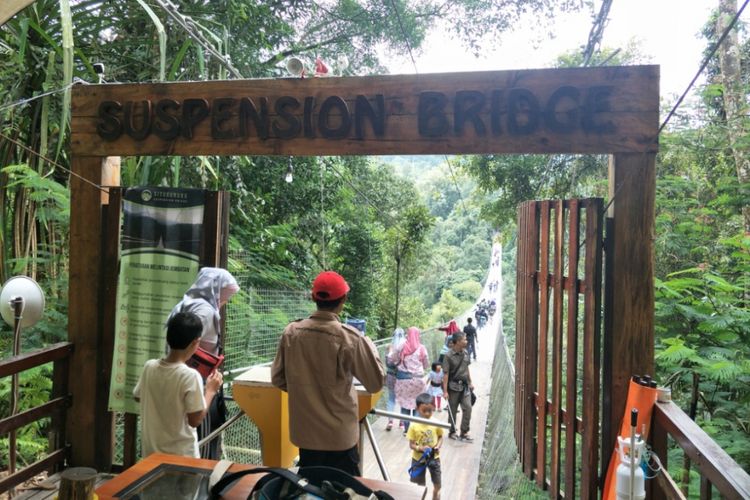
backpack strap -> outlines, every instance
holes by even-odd
[[[278,476],[293,484],[298,488],[303,491],[323,498],[323,493],[320,488],[310,483],[309,480],[285,468],[274,468],[259,467],[251,469],[243,470],[226,475],[213,486],[210,490],[211,498],[216,499],[220,498],[225,488],[245,476],[252,474],[266,473],[272,476]],[[261,485],[260,481],[256,486]],[[254,487],[253,491],[257,490]]]
[[[375,495],[378,500],[394,500],[392,496],[381,490],[373,490],[354,476],[344,471],[332,467],[322,466],[309,466],[299,468],[299,475],[309,479],[312,484],[322,487],[323,482],[326,481],[333,483],[337,483],[352,489],[355,493],[365,496]],[[321,495],[324,499],[328,497]]]

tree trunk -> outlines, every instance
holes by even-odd
[[[731,150],[735,160],[738,179],[741,185],[746,185],[750,180],[750,153],[745,149],[736,146],[743,136],[747,135],[748,131],[744,130],[743,119],[747,104],[743,90],[741,77],[740,50],[738,40],[737,29],[735,26],[718,49],[720,68],[720,76],[724,91],[723,98],[727,124],[727,131]],[[717,37],[723,32],[737,13],[737,0],[719,0],[719,15],[717,21]],[[746,203],[742,208],[744,228],[745,234],[750,234],[750,206]]]

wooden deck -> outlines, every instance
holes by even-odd
[[[470,433],[474,439],[473,444],[447,439],[447,429],[445,433],[445,442],[441,451],[442,489],[440,498],[468,500],[475,498],[484,436],[488,412],[492,365],[495,354],[494,349],[498,323],[501,316],[498,306],[498,311],[490,322],[478,334],[477,361],[472,363],[470,368],[477,401],[473,408]],[[373,425],[373,432],[391,480],[395,482],[409,482],[410,451],[408,441],[395,425],[392,431],[385,431],[387,419],[381,416]],[[363,477],[382,479],[382,475],[369,442],[365,439],[363,459],[364,463]],[[447,422],[448,417],[447,409],[435,414],[434,418]],[[428,493],[426,499],[432,498],[432,489],[428,472],[427,477]],[[459,411],[457,419],[460,426],[460,415]]]
[[[12,498],[15,500],[52,500],[57,499],[60,480],[59,474],[55,474],[35,485],[30,485],[16,488],[17,494]],[[98,473],[95,483],[95,488],[98,488],[105,483],[116,476],[116,474]],[[0,499],[10,498],[5,494],[1,494]]]

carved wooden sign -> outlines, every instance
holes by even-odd
[[[87,156],[134,155],[363,155],[485,153],[587,153],[656,152],[659,104],[659,66],[629,66],[623,67],[583,68],[332,78],[216,81],[171,83],[83,85],[74,88],[72,107],[72,153]]]

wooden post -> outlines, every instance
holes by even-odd
[[[71,161],[73,174],[70,179],[71,198],[70,229],[70,260],[68,338],[75,346],[70,365],[70,389],[73,396],[72,405],[67,415],[67,434],[72,447],[70,464],[78,466],[91,466],[104,469],[111,458],[102,456],[96,451],[109,449],[100,440],[112,437],[112,418],[108,413],[100,414],[95,410],[102,407],[101,399],[107,395],[109,380],[104,380],[99,376],[101,359],[100,352],[102,345],[102,326],[101,309],[103,305],[102,274],[102,191],[97,187],[102,185],[105,174],[109,169],[104,168],[102,157],[90,157],[74,156]],[[107,181],[112,184],[113,178],[107,175]]]
[[[97,476],[97,470],[85,467],[75,467],[66,470],[61,473],[61,478],[59,492],[58,496],[59,500],[89,500],[94,498],[95,481]]]
[[[654,374],[654,253],[655,153],[622,153],[610,157],[609,184],[611,204],[607,216],[605,268],[605,318],[603,374],[603,394],[605,398],[602,427],[602,472],[606,472],[616,437],[624,413],[629,381],[632,375]]]

